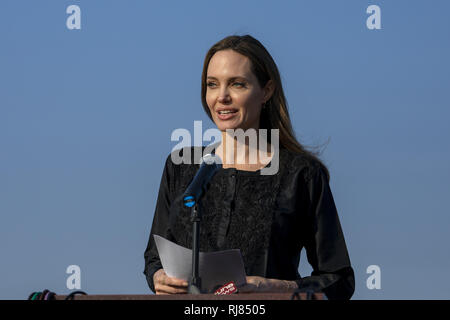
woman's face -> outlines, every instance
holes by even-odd
[[[272,92],[270,88],[272,81],[269,81],[264,90],[261,88],[256,77],[250,70],[251,62],[247,57],[229,49],[216,52],[211,58],[207,70],[206,89],[206,101],[210,110],[213,119],[219,130],[234,129],[240,128],[246,130],[250,128],[259,129],[259,122],[262,105],[269,99]]]

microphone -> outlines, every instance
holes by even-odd
[[[204,155],[201,160],[202,160],[200,167],[189,186],[186,190],[183,196],[183,202],[186,207],[193,207],[198,201],[206,190],[206,186],[215,174],[221,167],[221,163],[220,159],[216,156],[211,154]]]

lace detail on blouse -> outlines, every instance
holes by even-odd
[[[280,174],[270,175],[260,175],[259,170],[254,172],[237,170],[233,168],[219,170],[213,178],[199,206],[202,216],[200,239],[200,251],[207,252],[240,248],[247,273],[250,273],[257,260],[267,253],[270,239],[272,222],[274,217],[274,209],[275,199],[279,190]],[[171,216],[170,225],[171,235],[178,244],[188,248],[192,248],[192,224],[190,220],[191,209],[184,206],[182,202],[182,195],[198,169],[198,165],[194,166],[182,165],[177,172],[176,180],[180,181],[177,190],[178,195],[171,209]]]

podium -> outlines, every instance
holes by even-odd
[[[226,295],[202,294],[185,294],[163,295],[148,294],[142,295],[88,295],[74,295],[72,300],[179,300],[177,301],[186,300],[194,301],[197,300],[269,300],[327,300],[323,293],[312,293],[309,297],[307,293],[302,292],[293,297],[293,293],[241,293]],[[55,300],[65,300],[68,295],[55,295]]]

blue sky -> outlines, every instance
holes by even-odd
[[[449,109],[450,75],[450,3],[446,1],[235,1],[217,2],[205,1],[45,0],[39,1],[1,0],[0,7],[0,299],[26,299],[29,293],[47,288],[60,294],[68,294],[66,268],[73,264],[81,266],[81,289],[91,294],[142,294],[150,292],[143,274],[143,256],[151,225],[164,159],[176,143],[170,140],[171,131],[178,128],[193,130],[194,120],[202,120],[204,129],[215,125],[204,114],[200,99],[200,79],[204,55],[214,43],[231,34],[251,34],[265,45],[279,67],[292,121],[299,140],[309,146],[329,142],[321,155],[331,174],[331,185],[356,277],[356,289],[353,299],[450,299],[449,211],[448,200],[450,194]],[[66,8],[74,3],[81,8],[81,30],[68,30]],[[381,30],[368,30],[366,8],[373,3],[381,8]],[[381,289],[368,290],[366,268],[377,264],[381,270]],[[303,253],[300,271],[304,277],[311,271]]]

